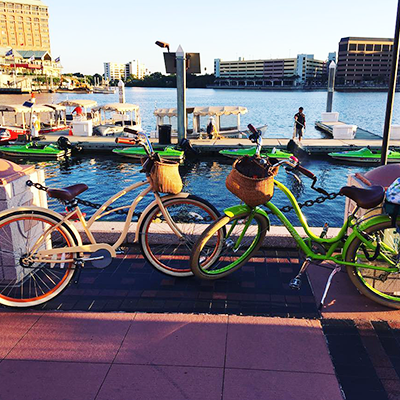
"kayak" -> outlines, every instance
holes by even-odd
[[[379,163],[381,160],[381,150],[373,151],[367,147],[357,150],[343,152],[329,153],[327,154],[334,159],[348,162],[361,163]],[[389,150],[387,159],[388,163],[400,163],[400,152]]]
[[[29,142],[29,143],[18,145],[14,145],[0,146],[0,151],[3,156],[9,157],[30,158],[53,159],[59,159],[63,157],[68,156],[72,153],[70,149],[59,149],[57,145],[52,144],[46,145],[35,142]]]
[[[128,147],[130,148],[117,149],[113,149],[113,153],[127,157],[139,159],[148,155],[142,147]],[[179,161],[183,160],[184,156],[184,151],[177,150],[172,146],[168,146],[163,149],[157,150],[156,151],[160,156],[161,158]]]
[[[251,147],[249,148],[245,148],[226,150],[222,150],[219,152],[220,154],[230,158],[237,158],[246,155],[251,156],[255,155],[256,151],[256,147]],[[267,156],[272,158],[281,159],[288,159],[294,154],[274,148],[269,151],[261,151],[261,156],[265,157]]]

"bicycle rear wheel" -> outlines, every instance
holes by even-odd
[[[68,226],[61,225],[56,227],[58,221],[51,214],[37,211],[16,211],[0,216],[0,304],[13,307],[30,307],[45,303],[59,294],[66,288],[74,273],[73,262],[62,262],[63,259],[72,259],[74,255],[65,253],[53,256],[52,260],[46,262],[36,260],[36,254],[38,250],[61,248],[76,245],[77,241],[75,236]],[[34,250],[35,245],[40,237],[47,232],[38,248]],[[53,261],[61,261],[59,264]]]
[[[375,260],[368,260],[374,258],[375,253],[374,249],[367,249],[360,239],[355,238],[349,246],[346,255],[345,260],[351,262],[358,262],[366,265],[375,266],[388,267],[399,266],[400,234],[391,226],[391,222],[387,221],[372,226],[365,231],[372,237],[371,243],[375,246],[380,242],[380,252]],[[360,292],[372,300],[382,305],[393,308],[400,309],[400,272],[388,273],[383,271],[366,268],[348,266],[347,271],[351,280]]]
[[[178,230],[182,235],[182,239],[178,238],[166,221],[158,205],[151,209],[144,220],[139,229],[140,235],[139,242],[142,253],[149,263],[158,270],[170,276],[182,277],[191,276],[192,273],[189,267],[189,260],[193,245],[204,230],[219,217],[218,211],[208,202],[196,196],[191,195],[186,198],[171,198],[163,202],[165,209]]]
[[[233,217],[223,216],[216,221],[213,225],[206,229],[194,246],[191,258],[191,270],[199,278],[211,280],[222,278],[230,274],[238,269],[247,262],[260,247],[266,234],[269,224],[267,219],[263,215],[247,213],[239,215]]]

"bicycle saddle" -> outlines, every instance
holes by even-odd
[[[65,188],[57,189],[49,189],[48,188],[47,193],[49,197],[58,199],[66,201],[71,201],[77,196],[88,189],[88,186],[85,184],[76,184]]]
[[[341,194],[355,201],[360,208],[366,209],[370,209],[375,207],[379,205],[383,201],[385,194],[384,188],[381,186],[373,186],[366,188],[360,188],[353,186],[345,186],[340,189],[340,194]]]

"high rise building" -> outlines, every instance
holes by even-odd
[[[1,41],[0,46],[6,47],[10,47],[16,50],[50,51],[49,19],[48,8],[41,0],[6,0],[0,2],[0,11]]]
[[[104,75],[106,79],[110,80],[118,80],[122,79],[126,80],[131,74],[137,79],[141,79],[145,76],[147,71],[144,64],[141,64],[137,59],[132,61],[125,64],[121,63],[117,63],[105,62],[104,65]]]
[[[375,80],[388,81],[391,67],[393,39],[387,38],[351,37],[345,37],[340,40],[339,44],[337,69],[336,76],[337,82],[342,83],[356,83],[362,81],[371,81]]]
[[[223,61],[220,59],[214,59],[214,72],[216,77],[222,79],[226,78],[259,79],[276,80],[280,80],[288,78],[296,79],[301,81],[322,76],[326,72],[325,65],[325,61],[314,59],[314,55],[310,54],[300,54],[295,58],[272,59],[250,60],[245,60],[241,58],[236,61]]]

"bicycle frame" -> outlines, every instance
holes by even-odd
[[[292,236],[301,250],[305,253],[306,257],[314,260],[323,261],[331,261],[341,265],[358,267],[384,271],[389,272],[397,272],[399,267],[388,268],[368,265],[360,263],[346,262],[344,256],[352,240],[357,237],[370,249],[375,250],[375,247],[362,231],[379,222],[383,222],[389,220],[389,216],[383,215],[377,216],[359,225],[354,214],[350,215],[346,220],[337,235],[331,238],[322,238],[314,234],[309,227],[305,217],[301,210],[297,201],[289,189],[277,180],[274,181],[275,186],[284,193],[289,200],[293,207],[301,225],[307,236],[304,240],[285,215],[270,201],[263,205],[276,215]],[[239,247],[241,241],[256,212],[261,214],[269,220],[268,216],[261,208],[257,207],[253,209],[247,206],[235,206],[224,210],[226,215],[231,217],[237,215],[245,210],[250,213],[249,219],[246,223],[242,234],[235,243],[235,248]],[[311,245],[312,241],[322,245],[326,250],[326,254],[318,254],[313,251]],[[346,235],[349,228],[353,230],[352,234],[348,238]],[[340,254],[336,255],[333,253],[342,247]],[[233,230],[229,229],[228,235]]]
[[[32,261],[39,262],[47,262],[51,259],[51,263],[62,263],[76,261],[73,259],[66,259],[58,260],[54,259],[55,255],[70,253],[92,253],[102,249],[109,251],[111,257],[115,257],[117,248],[123,243],[128,233],[134,211],[139,203],[148,193],[152,191],[155,199],[152,203],[148,205],[139,218],[136,229],[134,242],[136,243],[139,238],[139,227],[149,210],[157,204],[167,223],[175,234],[180,238],[183,236],[174,223],[163,205],[163,200],[171,198],[185,198],[190,195],[187,193],[181,193],[177,195],[169,195],[161,197],[158,192],[153,191],[149,177],[144,181],[133,184],[117,193],[104,203],[87,222],[85,218],[78,206],[74,207],[63,217],[57,213],[59,221],[56,225],[44,233],[40,236],[32,249],[32,253],[39,249],[42,244],[51,233],[63,224],[71,224],[72,215],[77,215],[79,221],[89,240],[90,244],[67,247],[57,249],[39,250]],[[97,243],[90,229],[94,222],[99,219],[118,210],[127,209],[129,209],[122,231],[116,242],[112,245],[104,243]],[[130,206],[124,206],[116,208],[110,211],[105,210],[118,199],[130,192],[144,185],[148,185],[145,189],[140,192],[133,201]]]

